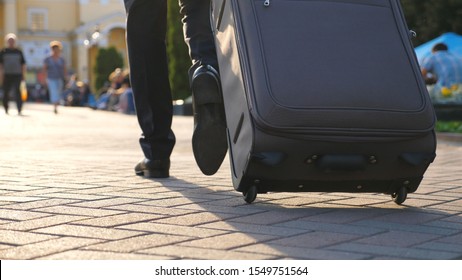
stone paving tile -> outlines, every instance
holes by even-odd
[[[258,252],[262,254],[265,254],[278,256],[277,259],[290,259],[333,260],[355,260],[370,259],[373,254],[367,254],[352,252],[347,252],[333,251],[321,249],[315,249],[296,246],[292,247],[288,246],[284,246],[273,244],[257,244],[243,247],[236,249],[236,251],[249,252]]]
[[[43,194],[50,193],[56,193],[64,191],[62,190],[64,189],[52,188],[44,188],[46,189],[41,188],[39,189],[32,190],[28,191],[14,192],[12,192],[6,195],[11,196],[15,196],[13,195],[19,196],[32,197],[36,197],[40,199],[47,199],[45,198],[39,197],[43,195]]]
[[[12,205],[16,203],[8,201],[0,201],[0,206],[4,207],[8,205]]]
[[[63,199],[43,199],[43,200],[31,202],[21,203],[17,203],[6,206],[4,206],[4,208],[20,210],[31,210],[39,208],[48,207],[52,206],[69,204],[75,202],[79,201],[77,200]]]
[[[434,199],[440,199],[444,201],[441,197],[437,197],[432,195],[432,194],[440,192],[444,193],[447,191],[448,187],[444,186],[434,185],[436,183],[440,181],[438,180],[434,180],[434,183],[431,183],[430,180],[426,179],[419,187],[416,193],[416,194],[412,194],[413,196],[420,197],[420,196],[415,195],[417,194],[421,194],[423,198],[424,197],[428,197]]]
[[[343,210],[347,211],[349,209],[360,209],[364,207],[368,208],[369,209],[379,209],[383,210],[390,209],[395,209],[395,207],[390,207],[388,206],[392,204],[374,204],[366,206],[368,207],[361,205],[357,205],[339,204],[334,201],[332,202],[318,203],[312,204],[309,206],[313,209],[323,209],[325,213],[326,212],[336,210]]]
[[[156,255],[144,254],[126,253],[104,252],[100,251],[82,250],[71,250],[65,252],[54,254],[41,258],[37,258],[37,260],[169,260],[174,259],[168,256]]]
[[[59,193],[48,193],[38,196],[45,198],[69,199],[82,200],[95,201],[93,200],[104,199],[108,197],[104,195],[93,195],[81,194],[69,192],[61,192]]]
[[[99,240],[91,239],[78,238],[68,237],[63,237],[27,245],[15,247],[3,250],[0,250],[0,259],[19,259],[23,260],[32,259],[38,258],[57,253],[62,252],[73,249],[75,249],[95,243],[99,242]]]
[[[28,185],[26,186],[22,184],[11,184],[11,182],[0,180],[0,186],[1,184],[0,190],[6,190],[11,191],[22,192],[34,190],[42,190],[45,188],[41,187],[34,186]]]
[[[191,241],[181,243],[182,246],[215,249],[227,250],[247,245],[254,244],[267,241],[275,238],[275,236],[268,235],[262,234],[255,234],[233,233],[230,233],[222,235],[209,237]]]
[[[186,209],[198,211],[205,211],[217,214],[218,215],[221,213],[238,215],[241,216],[245,216],[254,214],[267,211],[268,210],[258,208],[251,205],[244,205],[240,207],[233,207],[221,206],[200,203],[196,204],[183,205],[173,208],[176,209]]]
[[[437,251],[442,251],[451,252],[459,254],[459,256],[455,258],[461,260],[462,258],[462,244],[457,244],[440,242],[436,241],[432,241],[425,243],[415,246],[415,248],[426,249],[426,250]]]
[[[218,221],[218,222],[211,223],[199,226],[202,228],[220,229],[229,231],[245,233],[250,234],[258,234],[263,233],[267,235],[281,236],[285,237],[290,236],[302,234],[310,230],[288,228],[281,226],[269,226],[254,224],[231,222]]]
[[[157,193],[147,194],[143,193],[139,193],[127,191],[118,191],[116,192],[105,192],[105,196],[106,195],[114,197],[125,198],[139,199],[141,203],[142,202],[145,202],[153,200],[163,199],[165,197]]]
[[[110,196],[112,196],[111,193],[122,192],[127,190],[130,189],[125,187],[107,186],[93,186],[95,187],[81,190],[75,190],[71,191],[74,193],[81,194],[94,194],[92,195],[104,194]]]
[[[296,206],[309,206],[316,203],[323,203],[330,202],[335,203],[336,201],[340,201],[343,199],[338,197],[332,196],[310,195],[312,196],[304,196],[294,197],[284,198],[278,199],[280,198],[271,199],[270,201],[271,203],[287,205]]]
[[[85,250],[107,251],[124,253],[128,253],[154,247],[158,247],[187,241],[193,239],[192,237],[181,236],[177,235],[155,234],[149,234],[125,239],[112,241],[98,244],[86,247]]]
[[[227,199],[220,200],[216,200],[208,201],[201,203],[201,205],[211,205],[225,207],[233,207],[246,205],[246,203],[243,198],[243,196],[237,193],[236,192],[235,196]],[[255,201],[252,205],[258,205],[260,201],[260,198],[259,201]]]
[[[146,196],[144,197],[149,197],[149,195],[158,193],[167,192],[171,192],[171,190],[169,190],[164,187],[160,184],[158,185],[146,186],[144,181],[142,181],[138,183],[133,187],[132,185],[130,188],[124,187],[126,188],[119,187],[119,189],[117,190],[107,191],[110,193],[119,193],[123,194],[127,193],[132,194],[138,194]]]
[[[207,199],[193,198],[189,198],[183,197],[180,195],[175,196],[177,197],[171,197],[171,195],[165,194],[161,195],[157,195],[155,200],[148,201],[146,202],[140,203],[138,204],[145,205],[149,205],[161,207],[172,207],[184,205],[194,204],[202,202],[207,201]]]
[[[382,256],[385,260],[388,257],[404,259],[427,260],[448,260],[456,258],[461,254],[441,251],[432,251],[420,249],[412,248],[402,248],[393,246],[391,243],[390,246],[382,246],[365,244],[355,243],[346,243],[332,246],[325,249],[350,252],[354,252],[366,254],[370,254],[376,256]]]
[[[93,201],[82,202],[78,203],[74,203],[72,206],[82,207],[93,208],[100,208],[118,205],[125,204],[137,203],[145,201],[145,199],[141,199],[123,198],[115,197],[117,198],[110,198]]]
[[[7,245],[3,244],[0,244],[0,251],[3,250],[13,248],[14,246]]]
[[[88,217],[80,216],[73,216],[59,215],[57,216],[49,216],[25,221],[15,222],[7,223],[9,224],[0,225],[0,229],[11,230],[26,231],[52,226],[58,225],[80,220]]]
[[[364,208],[342,209],[334,210],[326,213],[322,213],[315,215],[303,218],[301,219],[303,220],[316,222],[335,223],[343,224],[346,223],[351,223],[356,221],[370,218],[383,215],[391,212],[391,210],[376,209],[363,207]]]
[[[393,203],[390,196],[387,196],[383,195],[379,197],[379,196],[371,194],[370,193],[368,197],[353,197],[342,199],[337,200],[329,202],[330,203],[334,203],[343,205],[360,206],[379,204],[381,205],[387,203]]]
[[[141,222],[145,222],[165,217],[161,215],[133,213],[128,213],[126,214],[122,214],[110,216],[81,220],[73,223],[73,224],[82,225],[94,226],[101,227],[112,227]]]
[[[278,239],[270,241],[270,244],[275,244],[285,246],[293,247],[314,248],[312,249],[320,248],[357,239],[358,239],[358,235],[340,233],[324,232],[318,231],[314,231],[291,237],[283,238]]]
[[[444,203],[447,199],[447,197],[443,197],[435,196],[428,197],[428,195],[420,195],[412,194],[412,195],[411,199],[407,199],[405,202],[406,207],[425,208],[437,207],[442,203]]]
[[[159,223],[172,224],[177,224],[187,226],[195,226],[214,222],[229,219],[238,215],[234,214],[217,214],[205,212],[196,213],[179,216],[172,217],[160,219],[155,222]]]
[[[446,228],[437,227],[422,225],[414,225],[395,223],[389,223],[370,220],[364,220],[353,223],[353,225],[376,228],[381,229],[394,231],[403,231],[413,233],[413,232],[418,233],[422,233],[440,235],[445,236],[454,234],[458,232],[457,230]]]
[[[356,235],[361,236],[365,236],[377,234],[385,231],[385,229],[371,227],[365,226],[360,226],[348,224],[334,224],[326,222],[318,221],[320,222],[312,222],[304,220],[295,220],[297,221],[292,221],[280,223],[273,225],[279,227],[297,229],[302,229],[312,231],[323,231],[337,233],[342,233]]]
[[[306,209],[302,208],[297,209],[280,209],[277,211],[269,211],[252,215],[243,216],[228,220],[232,222],[248,223],[265,225],[270,225],[291,220],[293,220],[309,216],[314,215],[324,210],[315,209],[311,208]]]
[[[12,245],[23,245],[51,239],[56,238],[56,236],[44,234],[35,233],[18,231],[10,230],[0,230],[0,243],[2,243]]]
[[[383,215],[373,218],[374,221],[389,222],[407,224],[418,224],[425,223],[443,218],[446,216],[441,213],[441,215],[434,211],[424,211],[420,210],[416,211],[409,211],[403,210],[405,211],[395,211],[391,213]]]
[[[387,246],[392,245],[402,247],[409,247],[439,238],[441,236],[432,234],[414,233],[410,234],[409,232],[395,231],[388,232],[382,233],[376,235],[362,238],[355,241],[355,242],[363,244],[369,244],[374,245]]]
[[[181,192],[183,196],[194,201],[198,203],[202,201],[210,201],[227,199],[235,196],[228,194],[230,193],[191,193]]]
[[[458,214],[450,216],[449,216],[441,220],[442,221],[456,223],[462,223],[462,213]]]
[[[444,238],[439,239],[438,241],[448,243],[459,245],[461,245],[462,243],[462,233],[458,232],[460,233],[450,236],[448,236]]]
[[[200,238],[204,238],[218,235],[222,234],[227,233],[227,231],[214,229],[201,228],[188,226],[178,225],[174,225],[154,223],[139,223],[135,224],[129,225],[119,227],[117,228],[123,229],[136,230],[144,232],[159,233],[174,235],[190,236]]]
[[[443,218],[442,220],[434,221],[425,224],[425,225],[434,227],[438,227],[454,229],[458,230],[462,232],[462,223],[461,219],[457,222],[445,221]],[[460,219],[460,216],[459,218]]]
[[[7,195],[5,196],[0,197],[0,200],[5,201],[16,202],[20,203],[23,202],[27,202],[41,200],[45,198],[34,197],[20,196]]]
[[[101,217],[113,215],[123,213],[124,211],[109,210],[103,209],[99,209],[79,207],[69,206],[66,205],[62,206],[57,206],[41,208],[36,211],[55,214],[72,215],[76,215],[96,217]]]
[[[115,206],[107,207],[104,209],[115,210],[126,211],[140,213],[145,213],[156,214],[164,216],[177,216],[189,214],[198,212],[197,210],[193,210],[183,209],[178,207],[172,208],[159,207],[155,206],[151,206],[135,204],[126,204],[124,205],[119,205]]]
[[[138,251],[140,253],[155,254],[160,255],[164,255],[169,256],[176,259],[197,260],[256,260],[275,259],[275,256],[263,254],[257,251],[249,252],[242,252],[230,250],[220,250],[208,248],[194,248],[182,246],[177,246],[173,245]]]
[[[94,186],[92,185],[81,182],[81,180],[75,180],[77,181],[76,183],[62,182],[53,182],[53,180],[57,177],[62,177],[57,174],[53,174],[50,178],[50,182],[43,183],[43,187],[54,187],[62,189],[66,189],[67,191],[74,190],[79,190],[87,188],[94,188]]]
[[[36,230],[33,231],[33,232],[50,234],[62,236],[82,237],[87,238],[92,238],[106,240],[112,240],[140,235],[140,232],[119,229],[103,228],[93,227],[89,226],[69,225],[58,225]]]
[[[462,200],[461,200],[453,203],[452,202],[446,203],[442,203],[437,205],[437,207],[435,207],[435,209],[442,212],[443,213],[449,212],[462,213]]]
[[[41,213],[26,211],[16,210],[2,209],[0,212],[0,219],[4,219],[21,221],[39,218],[51,215],[49,214]]]

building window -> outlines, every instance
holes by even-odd
[[[43,31],[48,29],[48,11],[47,9],[39,8],[32,8],[28,9],[28,24],[29,28],[33,31]]]

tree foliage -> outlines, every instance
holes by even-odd
[[[108,48],[100,48],[97,55],[94,69],[95,77],[96,75],[95,82],[95,88],[98,89],[102,88],[104,84],[108,79],[109,75],[117,68],[123,68],[124,63],[122,55],[119,53],[115,47],[110,47]]]
[[[462,0],[400,0],[403,8],[409,28],[417,32],[417,38],[415,38],[414,42],[416,46],[435,38],[446,32],[454,32],[462,35]]]
[[[167,42],[167,48],[169,71],[169,76],[172,92],[173,100],[184,99],[191,95],[189,84],[188,70],[191,65],[191,63],[188,52],[188,48],[184,42],[183,29],[179,12],[179,7],[178,0],[168,0],[168,5]]]

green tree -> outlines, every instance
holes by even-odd
[[[110,47],[108,48],[100,48],[97,55],[94,69],[95,77],[95,87],[97,90],[103,87],[104,83],[108,80],[109,75],[117,68],[123,68],[124,64],[123,63],[123,58],[121,54],[117,50],[115,47]]]
[[[416,46],[428,41],[447,32],[454,32],[462,35],[462,0],[400,0],[403,8],[409,28],[417,32],[417,38],[415,38],[414,42]]]
[[[179,12],[179,7],[178,0],[168,0],[167,37],[166,39],[167,43],[167,49],[170,80],[172,95],[174,100],[180,99],[184,99],[191,95],[189,83],[188,71],[191,65],[191,63],[188,52],[188,48],[184,42],[183,33],[183,29]]]

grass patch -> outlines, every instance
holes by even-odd
[[[462,133],[462,121],[437,121],[436,127],[436,131],[439,132],[461,133]]]

